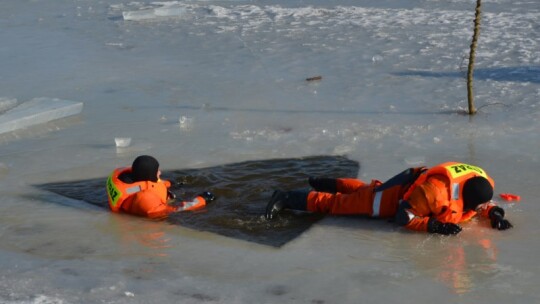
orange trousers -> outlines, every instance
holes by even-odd
[[[402,186],[395,186],[380,192],[374,192],[375,187],[381,184],[381,182],[373,179],[369,185],[359,179],[342,178],[337,180],[337,194],[313,191],[309,193],[307,201],[307,210],[313,212],[325,213],[339,215],[367,215],[373,217],[385,218],[394,217],[397,211],[399,201],[404,194],[404,190]]]

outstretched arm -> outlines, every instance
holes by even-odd
[[[141,191],[133,195],[134,196],[130,205],[126,205],[127,209],[123,209],[128,213],[149,218],[161,218],[165,217],[172,212],[176,212],[177,208],[176,206],[172,206],[161,200],[159,196],[151,191]]]
[[[500,230],[506,230],[513,227],[513,226],[508,220],[503,217],[505,217],[505,213],[504,209],[503,209],[492,202],[489,202],[484,204],[479,205],[476,210],[480,216],[490,219],[492,228]]]
[[[192,211],[200,209],[206,206],[207,202],[214,201],[215,197],[212,193],[207,191],[200,194],[190,201],[182,201],[179,207],[178,206],[176,211]]]

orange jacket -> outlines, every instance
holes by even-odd
[[[409,222],[405,226],[410,229],[418,231],[427,231],[428,222],[431,216],[443,223],[452,223],[457,224],[469,220],[479,212],[481,216],[488,217],[489,211],[495,204],[489,203],[484,203],[477,207],[476,211],[472,210],[464,211],[462,193],[464,183],[469,179],[476,176],[481,176],[487,178],[493,187],[495,182],[487,175],[483,169],[475,166],[453,162],[448,162],[436,166],[428,170],[420,176],[406,192],[403,199],[409,203],[410,207],[407,211],[409,218]]]
[[[118,168],[112,172],[107,181],[107,191],[109,204],[111,211],[116,212],[122,211],[130,214],[153,218],[159,218],[164,217],[173,212],[194,210],[203,207],[206,203],[202,197],[198,197],[192,202],[183,202],[182,207],[176,206],[172,206],[168,204],[168,189],[171,185],[169,181],[163,180],[158,180],[157,182],[145,181],[130,183],[125,183],[119,179],[120,174],[131,173],[131,168]]]

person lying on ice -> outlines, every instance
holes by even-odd
[[[172,184],[168,181],[160,179],[159,163],[153,156],[143,155],[135,159],[131,167],[118,168],[113,171],[107,180],[107,190],[109,206],[112,212],[123,212],[135,215],[151,218],[162,218],[173,212],[184,211],[189,211],[199,209],[205,206],[207,201],[211,201],[215,199],[214,195],[209,192],[204,192],[189,202],[184,201],[178,206],[170,205],[176,198],[174,194],[168,190]]]
[[[491,202],[493,196],[494,182],[483,169],[475,166],[453,162],[446,162],[429,169],[424,167],[407,169],[384,183],[374,180],[367,184],[357,179],[336,178],[309,178],[309,184],[315,191],[274,191],[266,209],[266,219],[274,219],[282,209],[291,209],[339,215],[366,215],[377,218],[394,218],[397,224],[412,230],[449,235],[458,234],[462,229],[458,224],[470,219],[477,214],[490,219],[492,227],[499,230],[505,230],[514,226],[504,218],[505,211]]]

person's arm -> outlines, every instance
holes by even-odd
[[[401,201],[399,204],[397,213],[396,214],[396,220],[397,224],[405,227],[410,230],[423,232],[427,232],[427,229],[429,220],[429,216],[423,216],[415,214],[409,202],[405,201]]]
[[[200,209],[206,206],[207,202],[209,202],[215,200],[215,197],[213,193],[206,191],[196,196],[193,200],[189,201],[182,201],[179,206],[178,206],[176,211],[180,212],[183,211],[192,211]]]
[[[497,207],[498,208],[496,204],[492,202],[486,202],[488,203],[484,203],[477,206],[476,210],[475,210],[480,217],[487,218],[489,219],[490,217],[489,215],[492,210]]]
[[[129,210],[125,210],[129,213],[150,218],[163,218],[174,212],[189,211],[198,210],[206,206],[207,201],[213,200],[214,196],[209,192],[202,193],[190,201],[183,201],[177,206],[170,205],[166,202],[161,201],[159,197],[154,193],[150,191],[141,191],[136,194]]]
[[[453,235],[458,233],[461,231],[461,227],[459,225],[452,223],[444,223],[436,219],[435,217],[415,215],[410,205],[407,201],[402,201],[400,203],[396,217],[396,222],[401,225],[410,230],[424,232],[434,233],[446,235]]]
[[[505,217],[505,213],[504,209],[503,209],[492,202],[490,202],[479,205],[476,210],[481,217],[488,218],[491,222],[492,228],[500,230],[504,230],[514,227]]]
[[[146,217],[151,218],[162,218],[173,212],[177,211],[178,207],[169,205],[165,202],[163,202],[157,194],[151,191],[144,190],[134,194],[133,200],[126,212],[132,214]]]
[[[210,191],[206,191],[201,193],[191,200],[189,201],[182,201],[174,207],[172,207],[176,209],[172,212],[192,211],[201,209],[205,207],[207,202],[214,201],[215,197]],[[172,183],[168,180],[163,180],[159,180],[165,185],[167,193],[167,206],[170,202],[172,205],[176,201],[177,197],[175,193],[171,191]]]
[[[460,233],[461,227],[454,223],[441,221],[441,218],[445,218],[445,214],[452,211],[445,207],[448,199],[444,187],[444,181],[437,177],[433,177],[417,187],[411,194],[408,201],[404,201],[400,202],[396,216],[397,223],[411,230],[447,235]]]

